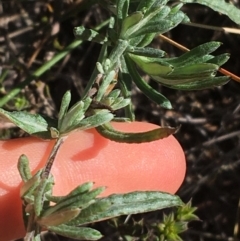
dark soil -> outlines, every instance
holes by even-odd
[[[165,110],[152,103],[135,88],[133,92],[133,99],[136,109],[136,119],[147,121],[161,125],[166,124],[174,126],[182,125],[180,131],[175,135],[185,150],[188,168],[184,183],[177,194],[186,202],[192,199],[193,206],[198,207],[197,214],[201,221],[191,222],[189,230],[182,234],[183,240],[215,241],[220,240],[240,240],[240,217],[239,213],[240,171],[240,84],[232,80],[226,85],[209,90],[186,92],[171,90],[158,85],[150,80],[151,85],[159,89],[171,102],[174,108],[173,110]],[[1,83],[0,98],[6,96],[17,84],[21,82],[55,54],[68,45],[74,40],[73,27],[82,25],[92,28],[108,18],[108,12],[93,3],[95,1],[67,0],[19,1],[3,0],[0,4],[0,58],[3,71],[8,70],[6,78]],[[62,96],[68,88],[72,91],[73,103],[78,100],[95,64],[99,51],[99,45],[86,42],[74,50],[50,69],[43,75],[29,84],[13,99],[6,104],[3,108],[10,110],[22,108],[32,112],[41,113],[53,116],[57,114]],[[202,43],[214,40],[224,43],[216,53],[231,53],[231,58],[224,68],[240,76],[240,36],[222,31],[207,30],[190,26],[181,25],[165,35],[190,49]],[[106,236],[101,240],[123,240],[122,235],[131,232],[130,226],[134,221],[143,219],[146,225],[134,224],[135,233],[149,232],[147,223],[158,220],[162,217],[162,212],[133,216],[128,225],[123,224],[124,218],[117,219],[118,225],[114,225],[114,221],[101,223],[96,226]],[[237,28],[237,26],[226,17],[204,7],[194,4],[184,8],[192,22],[201,24]],[[157,39],[153,42],[172,56],[178,56],[183,52],[161,40]],[[19,131],[9,132],[10,127],[1,123],[2,137],[11,138],[26,134]],[[70,240],[65,238],[49,234],[46,240]],[[238,7],[240,4],[237,0],[233,1]],[[141,240],[136,238],[131,240]]]

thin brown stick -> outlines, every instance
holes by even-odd
[[[44,45],[47,41],[49,37],[49,34],[46,34],[48,35],[43,38],[45,39],[42,39],[38,46],[30,58],[27,64],[27,67],[30,68],[32,64],[37,57],[40,52],[42,49]]]
[[[190,22],[192,23],[182,23],[185,25],[206,29],[217,31],[222,31],[226,33],[237,34],[239,35],[240,33],[240,29],[236,28],[223,27],[219,27],[215,26],[202,24],[194,23]]]
[[[191,50],[189,49],[184,46],[165,36],[160,34],[159,37],[165,41],[171,44],[181,50],[187,52]],[[233,80],[240,83],[240,77],[230,72],[225,69],[221,68],[220,67],[218,71],[224,75],[227,76],[231,77]]]
[[[31,26],[30,26],[20,29],[8,34],[9,38],[11,39],[19,36],[29,31],[33,30],[33,27]],[[3,36],[0,37],[0,42],[1,42],[5,41],[5,37]]]

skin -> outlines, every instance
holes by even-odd
[[[186,166],[184,153],[180,145],[173,136],[149,143],[133,144],[117,143],[106,139],[102,137],[93,129],[86,131],[80,131],[72,133],[67,139],[61,147],[56,159],[52,170],[55,180],[54,195],[65,195],[74,188],[80,184],[87,181],[94,181],[96,186],[105,186],[107,187],[102,197],[113,193],[125,193],[135,191],[151,190],[168,192],[174,194],[180,186],[184,178]],[[17,170],[17,159],[22,154],[26,154],[30,161],[31,170],[35,173],[38,169],[43,167],[54,143],[53,141],[44,141],[33,137],[4,141],[0,142],[0,151],[1,155],[0,164],[0,241],[7,241],[23,237],[25,233],[21,215],[21,201],[19,197],[19,189],[21,185],[21,180]],[[114,123],[115,128],[122,131],[133,132],[142,132],[159,127],[152,124],[140,122],[134,122],[132,123]]]

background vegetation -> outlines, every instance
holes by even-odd
[[[175,135],[185,150],[188,166],[186,180],[177,194],[186,202],[192,198],[193,206],[198,207],[197,214],[201,221],[195,221],[190,224],[190,229],[182,235],[183,240],[202,240],[206,241],[225,240],[240,240],[240,216],[239,211],[240,165],[240,83],[230,81],[227,85],[209,90],[186,92],[171,90],[160,86],[150,80],[150,84],[161,91],[171,101],[174,110],[165,110],[150,101],[135,88],[133,92],[136,116],[137,120],[150,122],[161,125],[166,124],[175,126],[181,124],[181,130]],[[52,57],[74,41],[73,27],[83,25],[89,28],[93,28],[109,17],[108,12],[98,5],[96,0],[55,0],[19,1],[3,0],[0,4],[0,57],[2,69],[2,74],[0,80],[0,98],[5,97],[32,73],[40,68],[46,60],[50,60]],[[38,78],[25,87],[3,107],[8,110],[25,109],[33,113],[42,113],[52,116],[57,115],[61,99],[66,90],[70,89],[73,96],[73,103],[77,101],[93,70],[100,49],[98,44],[84,42],[69,53]],[[213,40],[224,43],[216,53],[231,53],[231,58],[223,67],[240,76],[240,35],[217,30],[211,30],[185,25],[181,25],[165,35],[189,48]],[[133,234],[137,237],[144,233],[148,235],[145,240],[151,240],[151,229],[148,228],[148,224],[162,219],[162,212],[158,212],[131,217],[128,223],[124,225],[124,218],[98,224],[97,228],[106,236],[101,240],[128,240],[126,234]],[[226,17],[199,5],[192,4],[184,7],[192,22],[212,26],[239,27]],[[0,123],[2,139],[18,137],[26,134],[11,126]],[[159,38],[153,41],[153,45],[157,46],[174,56],[182,54],[180,50]],[[69,240],[65,238],[50,235],[45,240]],[[230,1],[240,8],[239,0]],[[137,238],[131,240],[141,240]]]

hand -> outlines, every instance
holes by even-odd
[[[61,147],[53,167],[52,172],[55,180],[54,195],[65,195],[75,187],[80,184],[87,181],[94,181],[96,186],[106,186],[104,196],[114,193],[123,193],[148,190],[163,191],[171,193],[175,193],[183,181],[186,166],[184,153],[181,147],[177,141],[173,136],[149,143],[135,144],[129,144],[113,142],[102,137],[93,129],[86,131],[81,131],[70,134],[67,139]],[[20,155],[24,154],[28,156],[33,173],[43,167],[53,145],[54,141],[43,141],[36,138],[30,137],[0,142],[0,151],[1,155],[0,166],[0,241],[6,241],[23,237],[25,233],[22,217],[22,207],[19,192],[21,181],[17,168],[17,161]],[[140,122],[134,122],[132,123],[113,123],[115,128],[122,131],[133,132],[142,132],[159,127],[152,124]]]

